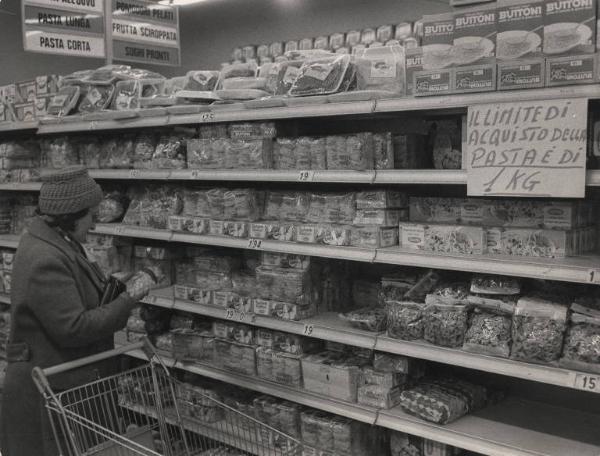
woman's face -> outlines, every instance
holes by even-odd
[[[85,216],[79,219],[75,224],[75,230],[71,234],[78,242],[84,244],[87,240],[87,232],[95,227],[98,211],[98,206],[93,206],[95,207],[90,208]]]

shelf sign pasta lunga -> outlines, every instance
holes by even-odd
[[[113,47],[113,56],[115,60],[135,62],[158,65],[180,66],[180,44],[178,11],[176,7],[161,5],[154,2],[139,0],[112,0],[112,15],[111,28]]]
[[[24,50],[28,51],[82,57],[105,58],[105,34],[104,5],[103,0],[23,0],[22,7]]]
[[[585,192],[587,133],[587,99],[573,99],[476,105],[469,107],[467,121],[466,156],[468,195],[473,196],[554,197],[575,198],[584,198]]]

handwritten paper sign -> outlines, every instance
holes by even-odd
[[[585,175],[587,135],[587,99],[574,99],[507,103],[473,106],[469,108],[467,123],[467,192],[469,196],[559,197],[572,198],[583,198],[585,193]]]

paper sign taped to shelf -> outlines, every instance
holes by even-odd
[[[26,51],[84,57],[104,58],[105,54],[105,44],[104,37],[52,33],[40,30],[26,30],[24,47]]]
[[[87,12],[104,13],[104,0],[25,0],[24,3],[28,4],[44,6],[54,8],[75,10],[83,12]]]
[[[585,192],[587,133],[587,99],[557,100],[518,102],[470,106],[468,111],[466,149],[467,179],[467,192],[469,196],[559,197],[570,198],[584,198]]]

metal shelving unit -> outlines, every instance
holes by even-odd
[[[339,401],[301,389],[289,387],[252,376],[247,376],[200,364],[184,364],[168,358],[166,365],[231,384],[367,423],[431,439],[468,450],[494,456],[598,456],[600,452],[600,436],[597,432],[598,415],[565,408],[554,407],[541,403],[517,399],[511,399],[464,417],[452,423],[442,426],[433,424],[408,415],[397,407],[390,410],[380,410],[358,404]],[[129,353],[134,357],[146,359],[142,351]]]

